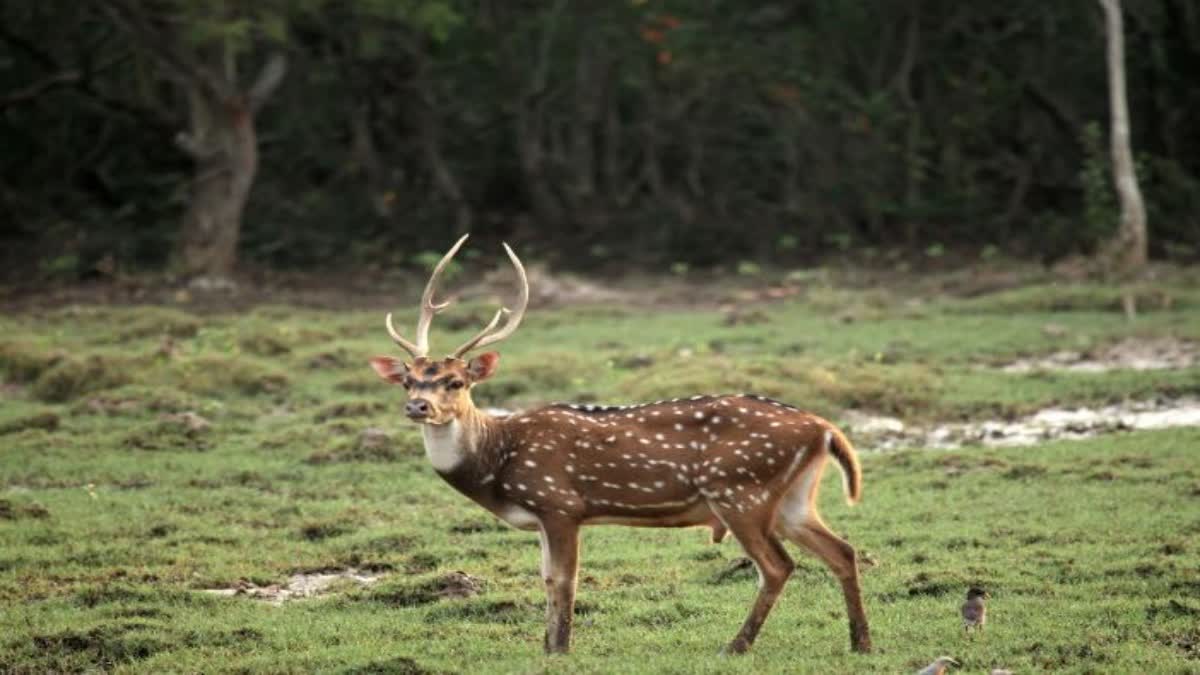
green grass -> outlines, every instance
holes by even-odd
[[[585,529],[575,652],[564,659],[541,656],[542,595],[536,537],[509,529],[444,486],[425,462],[417,433],[398,416],[401,398],[368,371],[366,357],[391,351],[379,314],[268,307],[241,314],[195,316],[173,308],[62,308],[0,318],[0,368],[5,380],[0,419],[0,672],[80,671],[595,672],[906,672],[951,653],[972,673],[989,669],[1142,672],[1200,672],[1200,429],[1182,429],[1022,448],[864,455],[866,499],[855,509],[842,504],[838,479],[828,478],[821,504],[828,521],[876,563],[863,574],[877,652],[868,656],[850,654],[840,593],[824,567],[796,553],[800,566],[750,656],[719,659],[716,649],[734,635],[754,595],[754,574],[722,574],[740,552],[735,544],[708,545],[705,532],[601,527]],[[1051,404],[1093,403],[1166,393],[1200,394],[1200,369],[1139,373],[1011,375],[984,367],[1019,355],[1101,344],[1134,334],[1200,339],[1200,310],[1185,291],[1128,324],[1104,289],[1040,287],[973,299],[912,303],[878,292],[823,291],[789,304],[765,305],[766,324],[726,326],[719,312],[592,307],[532,311],[520,333],[504,346],[499,375],[477,392],[480,402],[519,407],[559,399],[625,402],[704,392],[757,391],[832,417],[854,406],[920,420],[1018,414]],[[371,569],[385,576],[369,588],[344,584],[328,597],[276,606],[199,592],[247,580],[260,585],[283,582],[292,572],[348,566]],[[987,632],[969,639],[959,631],[957,608],[971,583],[992,591]],[[457,569],[486,580],[481,596],[447,601],[431,593],[440,577]],[[448,319],[455,332],[434,331],[435,350],[458,344],[476,325]],[[386,430],[391,442],[367,448],[358,437],[369,426]],[[193,430],[178,413],[199,413],[212,427]],[[465,307],[457,315],[485,320],[485,308]],[[1066,329],[1065,336],[1043,330],[1049,322]]]

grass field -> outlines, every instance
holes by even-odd
[[[730,566],[741,554],[734,542],[708,544],[705,530],[585,529],[574,654],[550,659],[541,655],[542,592],[536,536],[509,529],[444,485],[425,462],[417,433],[398,415],[402,398],[368,371],[366,357],[391,351],[379,313],[267,306],[239,313],[196,314],[164,307],[67,307],[18,313],[0,319],[0,606],[0,672],[112,670],[123,672],[911,672],[943,653],[960,659],[963,671],[1200,672],[1200,428],[1131,433],[1033,447],[864,454],[865,498],[857,508],[843,505],[838,478],[827,478],[821,502],[826,519],[870,560],[863,581],[877,650],[871,655],[850,654],[840,591],[819,562],[805,557],[750,655],[731,659],[716,654],[739,627],[754,593],[754,572]],[[555,400],[629,402],[698,393],[757,392],[836,419],[856,407],[918,421],[1013,416],[1054,404],[1094,404],[1132,398],[1200,394],[1200,370],[1012,375],[990,367],[1020,355],[1092,347],[1130,336],[1200,340],[1200,294],[1192,284],[1166,288],[1171,302],[1146,302],[1137,321],[1125,322],[1115,290],[1045,285],[965,299],[917,302],[889,293],[820,288],[733,322],[716,310],[596,306],[534,310],[504,349],[499,374],[475,392],[481,404],[518,408]],[[272,604],[244,597],[216,597],[202,589],[283,583],[295,572],[351,568],[382,576],[371,585],[341,582],[320,598]],[[434,327],[435,350],[456,343],[490,316],[487,306],[467,305],[449,310]],[[970,639],[962,634],[956,610],[972,583],[991,591],[989,628]],[[439,596],[443,577],[458,569],[482,580],[482,593],[462,600]]]

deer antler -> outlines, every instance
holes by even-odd
[[[490,323],[481,331],[457,349],[451,354],[452,358],[461,358],[470,351],[503,340],[512,334],[520,324],[528,304],[529,296],[529,284],[525,270],[521,262],[509,246],[505,243],[504,248],[516,270],[521,284],[519,299],[515,311],[503,307],[497,311]],[[495,330],[502,316],[512,314],[501,329]]]
[[[433,298],[437,282],[443,271],[453,257],[470,235],[462,236],[442,258],[433,270],[422,295],[420,316],[417,324],[416,345],[409,341],[399,334],[392,324],[392,314],[388,312],[385,321],[388,332],[392,338],[399,346],[407,351],[415,358],[427,356],[429,349],[429,330],[434,316],[448,306],[450,302],[434,303]]]

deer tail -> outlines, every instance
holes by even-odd
[[[826,437],[826,446],[827,450],[837,462],[843,477],[843,484],[848,504],[852,505],[860,501],[861,497],[862,477],[861,467],[856,453],[853,446],[843,433],[835,427],[830,424]]]

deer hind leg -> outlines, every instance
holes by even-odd
[[[731,513],[727,510],[719,510],[717,504],[711,504],[714,510],[737,540],[755,565],[759,574],[759,587],[757,596],[743,625],[734,639],[725,649],[729,653],[744,653],[750,648],[795,566],[793,561],[773,533],[766,513],[762,510],[755,512]]]
[[[579,526],[573,522],[559,522],[544,520],[539,530],[542,550],[542,575],[546,586],[547,600],[546,618],[547,624],[544,642],[544,650],[546,654],[565,653],[570,650],[579,554]]]
[[[799,522],[787,519],[786,512],[781,513],[778,531],[784,537],[813,553],[827,565],[841,584],[848,613],[851,647],[853,651],[864,653],[872,651],[868,622],[862,599],[855,549],[847,542],[831,532],[815,513],[810,511],[805,514],[805,518]]]

